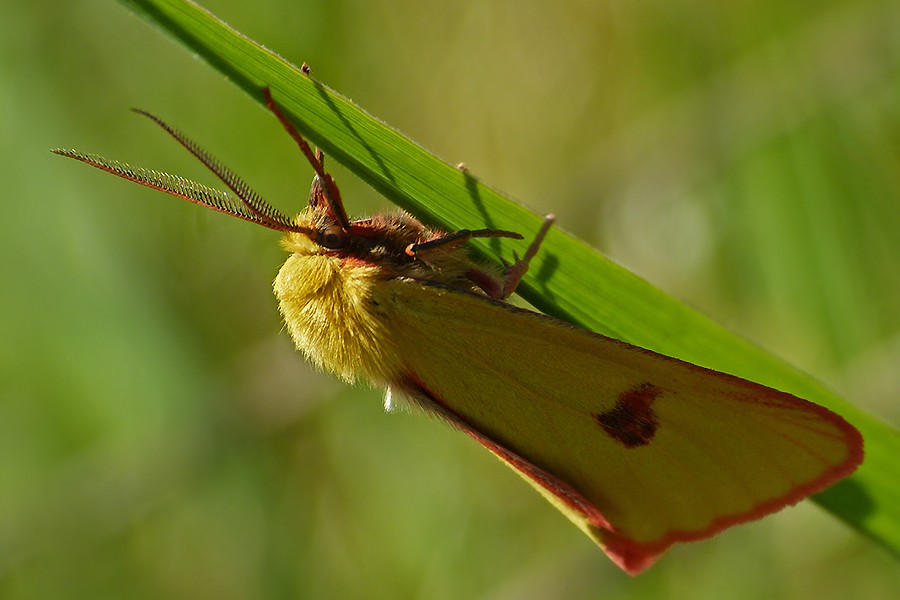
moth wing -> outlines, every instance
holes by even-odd
[[[622,569],[634,574],[648,567],[673,543],[703,539],[735,524],[752,520],[790,505],[850,474],[862,460],[862,438],[844,419],[822,407],[773,389],[703,368],[577,328],[553,318],[443,286],[392,279],[382,288],[399,355],[406,365],[406,374],[391,387],[408,394],[479,441],[514,469],[601,546]]]

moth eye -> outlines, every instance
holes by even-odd
[[[326,248],[334,250],[342,248],[347,245],[348,238],[345,232],[341,228],[334,224],[323,231],[320,237],[319,243]]]

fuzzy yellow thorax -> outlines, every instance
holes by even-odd
[[[283,246],[292,252],[278,273],[273,286],[287,328],[296,346],[318,368],[332,372],[351,383],[361,377],[380,385],[398,379],[402,365],[388,331],[386,313],[390,306],[389,298],[379,299],[379,267],[370,265],[350,265],[341,258],[329,255],[303,234],[291,233],[283,240]]]

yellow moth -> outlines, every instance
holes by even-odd
[[[549,217],[521,259],[502,272],[471,259],[464,243],[474,237],[523,238],[514,232],[481,229],[446,233],[428,228],[404,211],[355,220],[348,219],[336,183],[324,169],[322,153],[313,151],[264,90],[269,106],[298,144],[316,173],[306,209],[290,220],[258,196],[229,169],[158,118],[143,112],[200,160],[232,191],[224,192],[175,176],[71,150],[53,150],[110,173],[284,233],[282,245],[289,254],[273,285],[292,340],[313,364],[350,382],[361,378],[388,389],[387,404],[402,400],[438,417],[472,437],[511,467],[599,545],[619,567],[634,575],[647,568],[672,544],[707,538],[730,526],[764,516],[796,502],[852,473],[863,459],[862,438],[843,418],[820,406],[779,391],[617,341],[505,302],[528,267],[552,221]]]

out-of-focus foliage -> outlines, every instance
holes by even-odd
[[[209,68],[113,2],[35,2],[6,7],[0,29],[1,157],[7,198],[0,241],[0,598],[486,597],[719,596],[722,583],[742,597],[869,597],[897,589],[900,575],[893,559],[809,503],[703,543],[676,549],[644,576],[632,581],[497,461],[460,435],[426,419],[382,413],[379,391],[347,388],[307,368],[282,332],[268,286],[283,256],[271,233],[70,165],[46,152],[51,146],[74,146],[199,178],[203,171],[169,141],[125,110],[134,104],[164,115],[225,160],[282,209],[293,212],[305,199],[310,174],[276,122]],[[894,2],[758,3],[477,3],[255,2],[218,1],[207,8],[296,63],[309,62],[317,76],[434,151],[542,212],[555,211],[562,224],[647,278],[823,379],[863,408],[898,422],[900,311],[900,13]],[[335,167],[349,210],[361,213],[385,206],[375,194]]]

